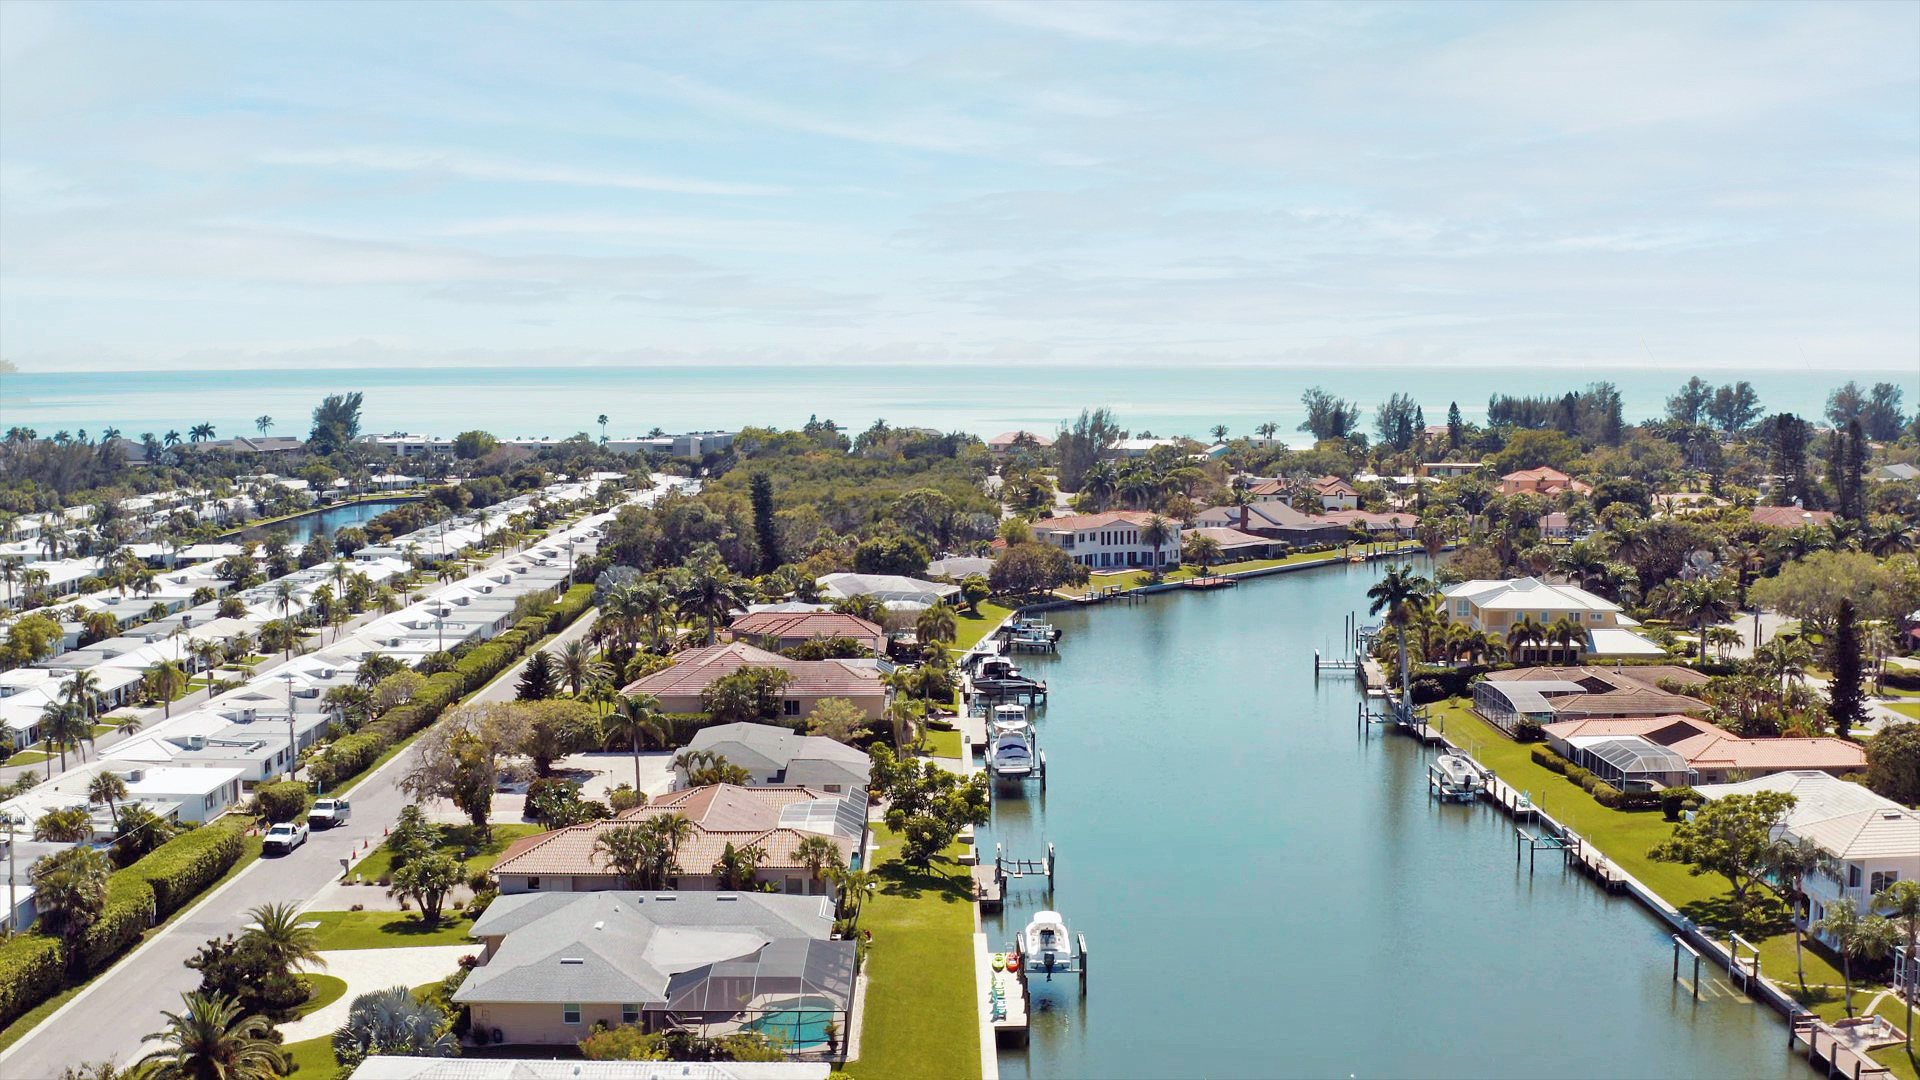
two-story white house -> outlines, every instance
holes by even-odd
[[[1145,539],[1146,527],[1155,515],[1138,511],[1113,511],[1099,514],[1058,517],[1032,522],[1031,530],[1035,540],[1060,548],[1077,562],[1092,569],[1139,568],[1176,565],[1182,552],[1183,526],[1178,520],[1164,519],[1167,534],[1157,548]]]
[[[1778,838],[1813,841],[1834,859],[1833,872],[1812,874],[1804,883],[1808,905],[1798,914],[1812,924],[1825,918],[1831,905],[1840,898],[1852,899],[1860,912],[1869,911],[1871,896],[1897,881],[1920,879],[1920,814],[1863,786],[1820,771],[1808,770],[1777,773],[1737,783],[1696,786],[1701,796],[1711,799],[1768,792],[1785,792],[1797,800],[1775,831]]]
[[[1545,629],[1564,619],[1581,629],[1581,639],[1568,645],[1546,640],[1518,643],[1513,660],[1567,659],[1567,653],[1589,658],[1663,657],[1666,651],[1634,630],[1638,625],[1618,604],[1576,586],[1551,584],[1533,577],[1514,579],[1474,579],[1442,589],[1442,614],[1452,622],[1462,623],[1475,631],[1507,638],[1515,626],[1530,622]]]

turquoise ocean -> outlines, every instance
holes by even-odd
[[[875,421],[988,435],[1017,428],[1048,432],[1086,406],[1110,406],[1130,431],[1201,436],[1218,423],[1241,435],[1268,421],[1289,437],[1302,419],[1301,391],[1316,385],[1369,408],[1400,391],[1421,401],[1429,423],[1444,423],[1449,403],[1457,401],[1468,420],[1480,418],[1490,394],[1558,394],[1603,379],[1619,387],[1629,422],[1662,415],[1665,399],[1693,372],[1655,368],[1553,368],[1067,365],[1044,362],[897,366],[827,364],[232,370],[16,374],[0,378],[0,427],[27,426],[41,432],[115,427],[133,437],[211,423],[220,437],[254,433],[256,416],[274,417],[272,433],[304,435],[313,406],[328,392],[364,392],[363,431],[447,435],[478,427],[509,438],[598,434],[597,416],[608,415],[607,433],[618,438],[658,427],[671,432],[756,424],[795,427],[814,415],[859,431]],[[1864,384],[1890,380],[1903,384],[1909,410],[1920,402],[1920,364],[1912,371],[1703,371],[1712,382],[1749,379],[1768,411],[1820,417],[1829,390],[1853,378]]]

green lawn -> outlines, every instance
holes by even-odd
[[[1342,561],[1348,556],[1336,550],[1296,553],[1283,558],[1248,560],[1214,565],[1203,573],[1196,567],[1182,566],[1166,575],[1165,582],[1175,583],[1197,577],[1216,576],[1297,564]],[[1117,573],[1094,572],[1086,586],[1069,586],[1056,591],[1069,595],[1086,595],[1090,590],[1116,586],[1129,590],[1147,584],[1151,576],[1144,569]],[[1422,550],[1416,542],[1406,541],[1401,543],[1401,549],[1409,552]],[[1356,546],[1351,553],[1361,553],[1367,549]]]
[[[36,750],[20,750],[7,759],[4,764],[10,766],[21,766],[44,763],[51,755]]]
[[[879,825],[876,870],[884,884],[864,906],[859,926],[874,936],[865,963],[870,982],[861,1034],[860,1059],[845,1068],[858,1078],[976,1078],[981,1075],[980,1012],[974,965],[971,883],[967,868],[942,857],[927,872],[910,868],[897,861],[898,835]]]
[[[1887,703],[1889,708],[1903,715],[1916,720],[1920,720],[1920,702],[1895,702]]]
[[[464,873],[468,876],[491,867],[513,840],[546,831],[536,824],[492,825],[490,841],[476,845],[477,854],[464,860]],[[352,868],[349,876],[357,873],[363,880],[377,881],[391,872],[392,852],[383,845],[374,848]],[[442,826],[442,841],[434,848],[438,852],[458,857],[462,855],[473,831],[471,826]]]
[[[78,994],[91,982],[91,979],[63,991],[20,1016],[0,1031],[0,1053],[4,1051],[44,1019]],[[211,884],[201,895],[208,895],[219,888],[258,859],[261,851],[261,840],[256,837],[246,837],[242,855],[222,877]],[[198,901],[198,897],[143,934],[142,944],[193,908]],[[245,828],[244,819],[233,818],[231,826],[213,826]],[[99,973],[91,978],[100,978]]]
[[[1626,812],[1603,807],[1582,789],[1531,760],[1531,746],[1515,743],[1477,717],[1464,703],[1457,701],[1432,707],[1436,722],[1449,737],[1507,783],[1530,794],[1536,805],[1600,849],[1607,857],[1698,923],[1727,928],[1731,923],[1725,879],[1715,875],[1694,876],[1686,865],[1652,860],[1646,852],[1670,835],[1673,827],[1659,811]],[[1795,980],[1794,937],[1782,915],[1772,923],[1773,932],[1754,941],[1760,948],[1762,973],[1786,986]],[[1841,974],[1830,953],[1816,944],[1809,944],[1804,954],[1807,982],[1841,984]],[[1764,901],[1773,901],[1772,894],[1762,890]]]
[[[310,1080],[331,1080],[340,1067],[333,1053],[331,1035],[323,1035],[316,1038],[285,1044],[281,1051],[288,1056],[292,1065],[290,1074],[297,1074]]]
[[[347,991],[347,983],[339,978],[322,974],[303,974],[298,976],[299,980],[309,987],[309,1000],[295,1011],[296,1018],[308,1015],[338,1000]]]
[[[955,641],[949,645],[949,650],[956,653],[964,653],[978,643],[1010,614],[1012,609],[988,602],[982,602],[976,615],[963,609],[958,611],[956,620],[957,634]]]
[[[958,759],[962,756],[962,740],[960,731],[944,731],[931,729],[926,732],[926,738],[931,747],[931,757]]]
[[[305,919],[317,923],[315,948],[321,951],[433,945],[464,944],[472,940],[466,935],[472,921],[460,912],[446,911],[438,927],[428,927],[417,912],[348,911],[308,912]]]
[[[1869,1057],[1888,1068],[1897,1080],[1920,1080],[1920,1055],[1910,1055],[1904,1046],[1894,1046],[1872,1052]],[[1890,996],[1874,1010],[1874,1014],[1885,1018],[1902,1031],[1906,1030],[1906,1007]],[[1814,1006],[1813,1011],[1825,1020],[1834,1021],[1846,1017],[1844,996],[1836,988],[1833,999]],[[1854,1000],[1855,1011],[1864,1010],[1877,991],[1863,992],[1856,990]],[[1915,1021],[1920,1024],[1920,1010],[1916,1010]]]

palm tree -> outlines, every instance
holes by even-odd
[[[253,920],[247,931],[248,938],[257,943],[274,967],[280,972],[290,974],[297,968],[325,967],[327,963],[316,947],[316,933],[312,924],[306,921],[294,903],[267,903],[251,909],[248,913]]]
[[[196,639],[189,645],[189,650],[206,672],[208,696],[212,697],[215,669],[223,651],[220,644],[210,639]]]
[[[82,715],[90,722],[95,712],[101,692],[99,676],[90,670],[79,670],[74,672],[62,686],[62,695],[64,700],[82,710]]]
[[[576,639],[565,646],[558,654],[560,673],[575,698],[579,698],[586,686],[597,679],[605,679],[610,673],[611,669],[604,661],[600,660],[586,641]]]
[[[880,880],[877,874],[867,870],[843,869],[832,874],[839,888],[838,913],[844,917],[856,918],[869,891],[876,887]]]
[[[1541,643],[1545,638],[1546,628],[1529,616],[1525,616],[1510,628],[1506,636],[1507,650],[1510,658],[1517,660],[1526,646]]]
[[[623,736],[630,742],[635,774],[634,784],[636,790],[641,789],[640,758],[640,746],[643,735],[664,747],[670,737],[670,722],[661,710],[659,700],[650,694],[621,695],[614,711],[605,719],[603,728],[608,734]]]
[[[1560,616],[1543,632],[1546,642],[1556,646],[1556,659],[1560,656],[1559,650],[1563,648],[1566,652],[1565,662],[1571,662],[1576,653],[1573,646],[1576,642],[1584,642],[1585,634],[1579,625],[1565,616]]]
[[[43,705],[39,719],[39,728],[47,750],[58,753],[61,771],[66,770],[66,755],[69,748],[78,752],[85,734],[91,730],[83,712],[71,703],[56,701]],[[51,779],[52,757],[48,761],[47,777]]]
[[[669,864],[671,848],[659,833],[642,825],[608,828],[595,838],[593,854],[603,857],[608,868],[620,876],[624,888],[636,890],[661,888],[664,878],[662,868]]]
[[[169,448],[177,447],[182,440],[178,430],[169,430],[162,438],[163,445]]]
[[[701,561],[690,567],[687,579],[675,598],[681,610],[706,622],[706,641],[711,644],[715,639],[718,626],[725,621],[734,608],[746,606],[747,598],[745,588],[726,568],[724,564],[716,558]]]
[[[182,692],[190,681],[185,671],[175,661],[166,660],[149,669],[146,680],[149,692],[163,702],[164,716],[170,717],[171,701]]]
[[[1160,553],[1163,546],[1173,540],[1178,531],[1172,522],[1155,512],[1141,529],[1140,538],[1153,549],[1153,571],[1158,572],[1162,562]]]
[[[212,424],[204,422],[192,427],[189,434],[191,441],[196,443],[214,438],[216,430]]]
[[[0,559],[0,581],[4,581],[7,588],[7,602],[10,607],[15,599],[15,588],[21,579],[25,564],[21,558]]]
[[[1898,987],[1906,1003],[1906,1042],[1911,1053],[1913,1019],[1915,975],[1914,965],[1920,962],[1920,881],[1895,881],[1873,897],[1870,903],[1874,910],[1884,913],[1905,937],[1902,985]]]
[[[1812,925],[1813,932],[1833,938],[1843,959],[1843,979],[1845,986],[1846,1010],[1850,1018],[1853,1014],[1853,989],[1851,979],[1851,961],[1856,957],[1866,961],[1876,960],[1885,955],[1898,940],[1898,932],[1891,921],[1880,915],[1862,915],[1851,898],[1841,897],[1826,905],[1827,917]]]
[[[291,1065],[271,1036],[274,1028],[264,1016],[245,1014],[241,1006],[222,994],[184,993],[182,1013],[162,1012],[168,1023],[167,1029],[147,1035],[147,1041],[158,1041],[162,1046],[138,1061],[149,1080],[276,1080],[287,1072]]]
[[[1771,641],[1754,649],[1754,658],[1764,672],[1777,680],[1780,692],[1784,694],[1789,681],[1799,678],[1813,662],[1812,647],[1801,637],[1777,636]]]
[[[957,622],[955,610],[943,600],[927,608],[915,621],[916,636],[922,648],[946,644],[957,638]]]
[[[1807,897],[1804,888],[1806,878],[1816,873],[1829,872],[1834,865],[1834,861],[1824,848],[1809,840],[1788,841],[1781,839],[1775,841],[1768,853],[1767,862],[1775,877],[1787,886],[1795,931],[1796,967],[1802,991],[1806,989],[1803,954],[1802,950],[1807,922],[1801,913]]]
[[[118,818],[118,800],[128,797],[128,788],[123,778],[110,770],[103,770],[93,778],[88,787],[88,798],[91,803],[106,803],[111,817]]]
[[[1370,614],[1377,615],[1385,613],[1387,622],[1396,626],[1403,709],[1411,713],[1411,690],[1406,638],[1406,631],[1414,606],[1422,602],[1434,591],[1430,579],[1414,574],[1412,564],[1403,564],[1389,569],[1381,580],[1369,588]]]
[[[597,416],[597,423],[602,428],[601,445],[604,446],[608,443],[607,430],[607,426],[609,422],[608,414],[602,413]]]
[[[758,868],[768,857],[766,850],[756,845],[737,848],[731,842],[727,842],[722,852],[710,871],[718,878],[718,887],[724,890],[745,891],[753,889],[757,878]]]
[[[272,416],[267,414],[263,414],[255,418],[254,424],[260,435],[264,438],[270,428],[274,427],[274,420]]]
[[[1211,537],[1200,535],[1188,541],[1186,557],[1198,566],[1200,574],[1204,575],[1215,561],[1220,557],[1222,549],[1218,541]]]
[[[845,860],[837,845],[825,836],[807,835],[795,846],[794,859],[808,868],[812,880],[817,886],[823,877],[832,877],[839,871],[845,869]]]
[[[1682,619],[1694,629],[1696,637],[1696,654],[1701,660],[1705,660],[1705,647],[1704,628],[1710,623],[1720,623],[1730,618],[1735,610],[1733,600],[1725,583],[1718,579],[1681,581],[1673,592],[1669,607],[1672,614]]]

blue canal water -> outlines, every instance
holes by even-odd
[[[331,534],[348,527],[362,526],[381,514],[413,500],[369,500],[328,508],[247,531],[247,538],[258,539],[275,530],[286,532],[290,543],[305,543],[316,531]]]
[[[1048,617],[1065,631],[1060,656],[1022,660],[1023,669],[1049,682],[1052,702],[1036,722],[1050,775],[1047,791],[1007,789],[981,842],[987,859],[999,840],[1013,857],[1038,857],[1051,840],[1060,852],[1054,907],[1088,937],[1093,961],[1084,997],[1071,979],[1035,986],[1031,1045],[1000,1052],[1006,1077],[1602,1077],[1809,1078],[1776,1014],[1728,991],[1722,978],[1700,1003],[1671,981],[1671,945],[1662,925],[1627,898],[1610,897],[1545,857],[1534,874],[1515,866],[1512,824],[1492,808],[1431,803],[1423,785],[1429,752],[1399,734],[1356,734],[1354,685],[1343,677],[1314,682],[1310,651],[1337,643],[1345,613],[1364,608],[1364,590],[1384,569],[1378,565],[1310,570],[1209,593],[1178,593]],[[985,932],[997,950],[1047,901],[1039,886],[1014,883],[1005,916],[989,916]]]

